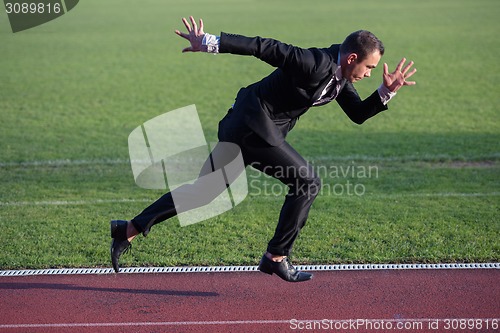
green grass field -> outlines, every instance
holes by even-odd
[[[498,262],[500,258],[500,70],[497,58],[500,51],[500,5],[497,0],[358,1],[354,3],[327,0],[315,1],[158,1],[85,0],[62,18],[23,32],[12,34],[4,11],[0,15],[0,233],[0,269],[109,266],[109,219],[133,217],[163,192],[140,189],[134,182],[128,158],[127,137],[134,128],[155,116],[191,104],[196,104],[208,140],[215,141],[217,123],[232,103],[239,88],[261,78],[273,69],[253,57],[180,53],[186,43],[172,32],[182,27],[181,16],[204,17],[206,32],[217,34],[222,31],[271,37],[303,47],[324,46],[341,42],[348,33],[360,29],[372,30],[387,46],[383,60],[392,70],[403,55],[415,61],[417,86],[403,88],[390,104],[390,109],[360,126],[352,124],[335,103],[313,109],[303,117],[289,137],[290,144],[322,170],[371,169],[372,174],[339,175],[328,171],[323,176],[324,190],[315,203],[308,222],[296,243],[293,261],[297,263],[357,263]],[[280,184],[249,169],[250,196],[232,211],[198,224],[182,228],[176,219],[156,226],[147,238],[138,237],[131,255],[123,256],[123,266],[257,264],[274,230],[285,191]],[[356,85],[361,96],[367,96],[381,84],[382,63],[369,78]]]

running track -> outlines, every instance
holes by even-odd
[[[495,323],[500,323],[500,269],[465,269],[411,270],[355,270],[316,272],[312,281],[292,284],[259,272],[213,273],[100,274],[70,275],[0,276],[0,332],[244,332],[467,332],[500,332]],[[477,319],[461,325],[472,325],[460,330],[460,319]],[[411,330],[398,330],[403,324]]]

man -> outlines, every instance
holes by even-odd
[[[297,282],[312,279],[312,274],[296,270],[288,259],[294,242],[305,223],[312,203],[319,192],[321,184],[313,169],[286,141],[286,135],[294,126],[299,117],[311,107],[323,105],[335,99],[350,119],[358,124],[388,108],[387,103],[402,86],[416,84],[406,80],[416,72],[411,61],[405,67],[406,59],[402,59],[394,72],[389,73],[387,64],[384,64],[383,82],[379,88],[365,100],[361,100],[352,83],[370,76],[371,72],[378,64],[385,50],[381,41],[370,32],[362,30],[350,34],[341,45],[335,44],[327,48],[315,48],[305,49],[286,44],[273,39],[221,33],[220,37],[204,33],[202,20],[197,24],[192,15],[189,22],[183,18],[187,33],[176,30],[176,34],[188,40],[190,44],[183,52],[227,53],[254,56],[276,68],[273,72],[262,80],[240,90],[232,107],[219,124],[219,140],[239,144],[245,165],[250,165],[278,179],[290,188],[286,197],[273,238],[269,241],[267,251],[260,261],[259,270],[269,274],[276,274],[286,281]],[[111,233],[112,237],[111,256],[114,269],[118,271],[118,258],[130,246],[130,242],[140,231],[146,236],[152,226],[177,214],[171,193],[167,193],[131,221],[111,220]]]

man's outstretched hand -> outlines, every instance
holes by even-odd
[[[415,85],[417,83],[414,81],[405,81],[410,77],[418,70],[414,69],[408,72],[415,62],[411,61],[403,68],[403,66],[406,62],[406,58],[403,58],[399,63],[396,68],[394,72],[390,73],[389,74],[388,65],[384,62],[383,83],[391,92],[395,92],[403,86],[411,85]]]
[[[202,45],[202,41],[205,34],[203,30],[203,21],[200,17],[199,24],[199,28],[193,16],[189,17],[191,23],[190,25],[186,18],[181,19],[186,28],[188,33],[184,33],[178,30],[174,30],[176,34],[186,39],[191,43],[190,47],[184,48],[181,52],[197,52],[201,51]]]

